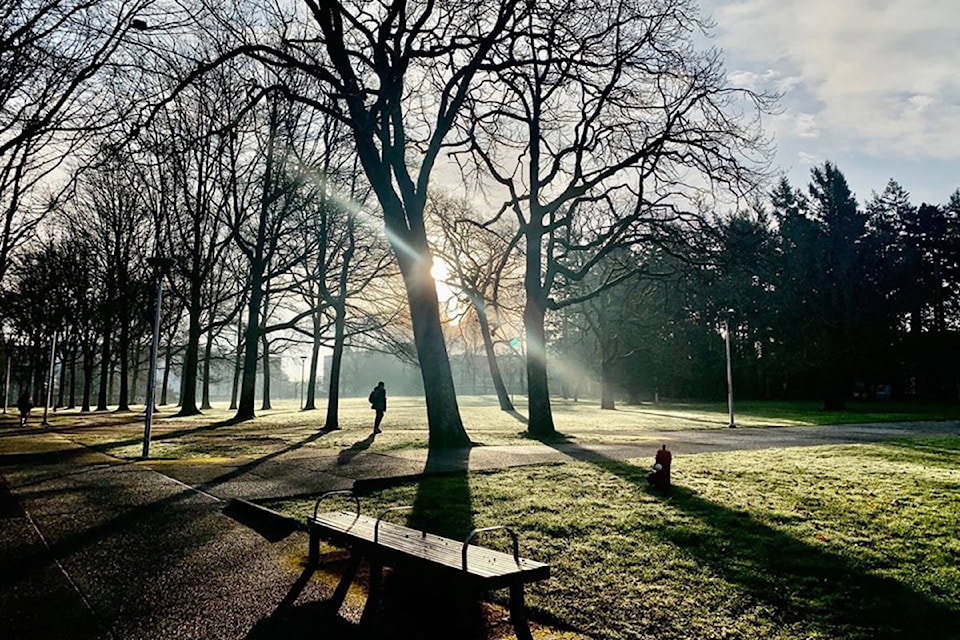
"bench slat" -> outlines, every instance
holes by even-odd
[[[462,572],[462,543],[436,535],[423,533],[407,527],[381,521],[379,525],[378,545],[407,557],[425,561]],[[507,579],[511,581],[524,582],[542,579],[549,575],[549,565],[520,557],[519,566],[512,555],[471,544],[467,551],[467,574],[479,579]],[[327,512],[308,519],[309,523],[320,531],[367,545],[373,545],[376,519],[347,512]]]

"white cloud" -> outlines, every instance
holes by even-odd
[[[745,80],[787,83],[784,108],[795,116],[792,135],[803,137],[829,137],[838,145],[882,157],[894,153],[902,157],[960,159],[960,70],[960,4],[955,0],[914,0],[910,3],[887,0],[808,0],[802,3],[779,0],[706,1],[703,8],[715,16],[719,43],[739,71],[731,75]],[[775,68],[777,76],[767,75]]]
[[[800,151],[797,155],[797,158],[800,164],[808,166],[816,165],[820,163],[820,160],[818,156],[804,151]]]
[[[794,131],[797,136],[803,138],[816,138],[820,136],[820,131],[817,125],[816,115],[808,113],[799,113],[794,119]]]

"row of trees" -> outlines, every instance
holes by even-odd
[[[39,363],[45,338],[58,328],[84,372],[84,388],[98,382],[97,406],[105,408],[112,368],[116,367],[121,408],[126,408],[145,337],[154,274],[142,266],[149,255],[175,256],[176,266],[166,277],[164,352],[181,350],[182,414],[203,408],[205,371],[215,352],[236,357],[237,420],[253,418],[256,371],[288,344],[309,344],[311,395],[321,347],[333,350],[334,372],[345,344],[369,345],[412,356],[421,370],[432,446],[466,443],[447,353],[450,326],[437,294],[434,257],[444,255],[455,290],[463,292],[495,377],[498,351],[508,348],[502,328],[515,309],[523,326],[530,432],[541,437],[554,433],[546,354],[556,345],[581,341],[572,327],[606,336],[641,308],[640,327],[660,326],[659,342],[622,339],[600,358],[602,373],[647,354],[646,364],[678,360],[659,344],[677,345],[689,322],[712,326],[718,309],[737,309],[737,336],[767,364],[784,337],[810,334],[804,359],[837,375],[830,387],[842,395],[851,366],[824,367],[826,357],[850,364],[866,303],[836,282],[851,282],[863,266],[847,249],[867,242],[861,214],[830,165],[817,173],[808,198],[782,185],[768,211],[719,218],[717,197],[743,204],[764,184],[765,144],[757,122],[772,98],[730,86],[718,53],[693,44],[707,25],[691,0],[431,2],[236,3],[230,10],[176,9],[159,2],[55,2],[18,5],[3,54],[24,67],[4,99],[4,140],[30,140],[71,172],[55,176],[46,164],[11,159],[9,175],[31,176],[6,188],[3,268],[4,322],[14,335],[28,336]],[[748,302],[790,316],[787,301],[773,308],[761,292],[804,306],[801,293],[816,283],[819,323],[767,336],[782,324],[747,316]],[[744,233],[782,257],[770,275],[738,273]],[[44,94],[36,89],[54,64],[32,54],[43,37],[48,51],[60,43],[85,43]],[[435,197],[437,176],[455,173],[473,204]],[[67,255],[66,275],[36,275],[57,255]],[[336,427],[337,389],[329,388],[327,427]],[[949,325],[945,300],[932,322]]]
[[[803,191],[781,178],[766,200],[717,224],[709,242],[676,258],[665,245],[647,253],[629,252],[602,268],[621,271],[625,261],[632,276],[616,287],[559,315],[552,326],[558,356],[596,363],[595,375],[603,381],[603,406],[612,409],[615,396],[637,399],[662,393],[674,397],[720,397],[725,389],[722,331],[729,323],[734,345],[735,386],[740,397],[773,398],[822,398],[826,409],[841,409],[852,393],[864,398],[891,393],[909,397],[957,400],[960,389],[960,373],[956,365],[960,319],[960,190],[942,204],[913,205],[906,190],[894,180],[859,206],[841,171],[829,162],[812,170],[809,186]]]

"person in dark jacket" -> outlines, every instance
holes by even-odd
[[[376,411],[375,423],[373,433],[376,434],[381,433],[380,425],[386,411],[386,394],[384,382],[380,381],[370,394],[369,399],[372,409]]]
[[[21,427],[25,426],[32,406],[31,398],[29,390],[24,390],[20,395],[17,401],[16,405],[19,411],[20,417],[20,425]]]

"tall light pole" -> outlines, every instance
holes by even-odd
[[[733,313],[733,309],[728,309],[725,313],[723,318],[724,324],[725,351],[726,353],[726,367],[728,394],[729,423],[728,428],[735,428],[733,390],[733,385],[731,355],[730,318]]]
[[[50,426],[48,420],[48,413],[49,407],[52,402],[53,387],[54,381],[54,373],[57,338],[57,333],[54,332],[52,341],[49,372],[47,380],[47,387],[45,397],[44,411],[43,415],[42,426]]]
[[[163,277],[168,269],[175,263],[174,259],[158,256],[154,256],[147,259],[147,263],[154,268],[156,281],[156,295],[153,324],[153,329],[147,385],[144,433],[142,457],[148,459],[154,404],[155,388],[162,299],[162,285]]]
[[[304,406],[304,367],[306,356],[300,356],[301,367],[300,372],[300,409],[303,410]]]

